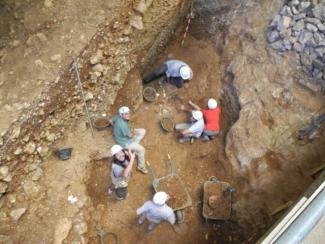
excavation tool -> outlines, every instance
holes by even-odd
[[[168,162],[170,171],[168,175],[160,178],[156,178],[153,170],[150,164],[147,163],[151,173],[153,180],[152,185],[155,191],[155,192],[162,191],[166,192],[170,197],[167,203],[173,210],[175,213],[178,223],[184,223],[184,209],[192,205],[192,200],[184,184],[181,180],[179,176],[174,171],[173,163],[169,154],[168,155]]]
[[[203,207],[202,214],[206,221],[209,219],[218,220],[227,220],[231,218],[232,206],[232,193],[236,191],[234,187],[232,187],[229,183],[218,180],[215,176],[211,176],[204,184],[203,191],[204,189],[203,196]]]
[[[77,78],[78,84],[83,100],[84,106],[88,120],[91,130],[92,136],[94,135],[92,122],[89,114],[88,108],[86,103],[86,99],[85,98],[83,89],[79,74],[78,68],[78,64],[76,60],[74,59],[76,58],[73,58],[73,62]]]
[[[106,231],[102,229],[98,229],[97,232],[97,234],[100,238],[99,244],[112,243],[114,242],[110,242],[109,241],[110,240],[114,240],[115,244],[119,244],[119,242],[116,234],[115,233]]]

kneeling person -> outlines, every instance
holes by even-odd
[[[128,182],[130,179],[132,167],[134,163],[135,155],[135,153],[130,150],[125,150],[119,145],[114,145],[111,149],[111,153],[113,157],[111,177],[112,183],[108,190],[108,193],[111,194],[115,191],[117,200],[124,200],[127,196],[127,190]]]
[[[195,110],[190,113],[192,114],[191,121],[190,123],[184,123],[176,124],[175,129],[181,132],[181,136],[179,139],[180,144],[181,143],[185,143],[183,142],[188,141],[194,142],[192,140],[200,137],[204,129],[204,125],[203,114],[201,111]]]

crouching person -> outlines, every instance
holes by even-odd
[[[153,196],[153,200],[145,202],[141,207],[136,210],[137,215],[139,216],[138,220],[138,224],[143,224],[146,218],[149,222],[149,226],[148,224],[147,230],[148,232],[152,231],[157,224],[164,220],[169,222],[172,225],[174,225],[176,220],[175,217],[173,210],[166,204],[166,202],[169,198],[168,194],[164,192],[158,192]]]
[[[179,143],[183,143],[189,140],[192,144],[194,140],[194,139],[199,138],[204,130],[204,126],[203,113],[200,111],[195,110],[191,112],[191,119],[190,123],[184,123],[176,124],[175,129],[178,131],[180,131],[181,135],[179,139]]]
[[[124,200],[127,196],[127,192],[128,182],[130,178],[133,164],[134,164],[135,157],[135,153],[130,150],[126,150],[124,149],[119,145],[114,145],[111,149],[111,153],[113,157],[111,177],[112,183],[108,190],[108,194],[110,195],[115,191],[117,201],[118,200]]]

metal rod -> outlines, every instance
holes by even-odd
[[[168,152],[167,157],[168,155],[168,159],[170,170],[170,174],[173,175],[174,173],[173,163],[169,154]]]
[[[80,89],[82,96],[84,104],[85,112],[86,110],[86,115],[88,119],[90,125],[92,136],[94,136],[93,128],[91,119],[90,118],[88,109],[85,98],[83,89],[79,74],[77,61],[73,57],[74,66],[77,77],[78,85]]]

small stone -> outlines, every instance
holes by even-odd
[[[321,23],[317,24],[318,29],[322,32],[324,33],[325,31],[325,25]]]
[[[8,194],[7,197],[8,201],[12,204],[15,204],[17,199],[16,200],[16,195],[14,194]]]
[[[31,141],[31,142],[28,143],[25,147],[24,152],[28,153],[29,154],[33,154],[35,151],[36,147],[35,143]]]
[[[272,27],[278,27],[279,24],[281,20],[281,15],[277,14],[277,16],[276,14],[272,21],[270,25]]]
[[[297,42],[293,44],[293,48],[296,52],[301,53],[299,52],[303,52],[303,46],[299,43]]]
[[[324,20],[325,18],[325,3],[322,3],[315,5],[312,11],[313,11],[313,15],[317,18],[321,20]]]
[[[131,26],[126,26],[123,32],[123,35],[128,36],[130,35],[132,30]]]
[[[316,33],[315,32],[313,36],[315,41],[317,44],[318,44],[322,42],[323,40],[322,35],[317,32]]]
[[[44,174],[42,169],[38,167],[38,168],[30,174],[32,175],[31,178],[33,181],[38,181],[43,175]]]
[[[26,180],[26,181],[21,184],[23,184],[23,188],[26,194],[30,196],[37,197],[40,192],[41,189],[39,185],[34,182],[30,180]]]
[[[15,155],[20,155],[23,151],[19,146],[14,152]]]
[[[5,193],[8,187],[8,184],[4,182],[0,181],[0,194]]]
[[[279,31],[280,31],[289,27],[291,23],[292,19],[290,17],[286,16],[282,16],[281,20],[278,27]]]
[[[87,227],[87,223],[85,222],[80,222],[76,224],[75,224],[73,228],[75,232],[79,234],[80,235],[82,235],[86,233],[88,229]]]
[[[51,61],[59,63],[61,62],[61,54],[56,54],[52,56],[51,57]]]
[[[144,28],[142,18],[142,16],[136,15],[132,15],[131,17],[130,15],[130,19],[129,21],[130,25],[136,29],[141,30],[145,29]]]
[[[21,44],[19,40],[14,40],[11,44],[12,47],[17,47]]]
[[[300,56],[300,60],[302,65],[309,66],[313,65],[312,64],[312,60],[310,56],[311,55],[305,54],[307,53],[302,53]]]
[[[267,32],[267,41],[270,43],[272,43],[280,39],[281,39],[279,32],[276,30],[274,29]]]
[[[47,156],[49,152],[49,148],[45,146],[40,146],[38,147],[37,147],[36,151],[41,155],[39,156],[45,157]]]
[[[52,7],[53,5],[53,0],[45,0],[44,2],[44,6],[48,8]]]
[[[284,40],[283,43],[285,49],[287,50],[291,50],[292,49],[292,45],[289,40]]]
[[[85,97],[85,101],[88,101],[93,99],[94,97],[94,96],[91,92],[87,91],[89,92],[86,92]]]
[[[91,64],[96,64],[100,62],[104,57],[103,56],[103,51],[99,49],[98,51],[97,49],[97,52],[91,56],[90,61]]]
[[[37,33],[36,35],[39,39],[41,42],[46,42],[48,40],[45,34],[41,32]]]
[[[311,6],[311,2],[305,1],[303,2],[301,2],[300,5],[300,9],[301,11],[306,9]]]
[[[306,17],[306,13],[303,12],[303,13],[298,14],[293,16],[293,18],[296,22],[297,21],[301,19],[304,19]]]
[[[138,12],[143,15],[144,15],[147,10],[147,6],[145,2],[146,1],[141,0],[143,1],[141,1],[135,6],[134,10]]]
[[[304,46],[307,44],[308,45],[312,44],[313,38],[313,33],[312,33],[308,31],[304,31],[300,34],[299,38],[299,42]]]
[[[302,20],[300,20],[296,22],[292,29],[295,31],[300,31],[304,29],[305,25],[304,21]]]
[[[96,65],[92,67],[92,69],[94,72],[98,72],[102,73],[104,70],[104,66],[101,64],[96,64]]]
[[[320,70],[324,70],[325,68],[325,64],[322,62],[316,59],[315,58],[312,62],[313,66]]]
[[[55,141],[56,137],[54,133],[49,133],[46,137],[48,141],[53,142]]]
[[[18,221],[26,211],[26,208],[17,208],[19,209],[12,210],[9,214],[11,218],[15,221]]]
[[[7,166],[1,166],[0,169],[0,180],[4,179],[5,178],[9,175],[9,167]]]
[[[282,8],[282,9],[280,13],[281,15],[291,17],[293,16],[293,14],[290,7],[286,5]]]
[[[270,44],[273,49],[280,51],[284,51],[286,50],[284,46],[282,41],[280,40],[275,42],[274,42]]]
[[[299,12],[296,7],[292,5],[291,8],[292,13],[295,15],[299,14]]]
[[[306,30],[310,30],[309,31],[314,33],[318,31],[318,30],[317,26],[314,25],[310,23],[307,23],[306,28],[308,29]]]

